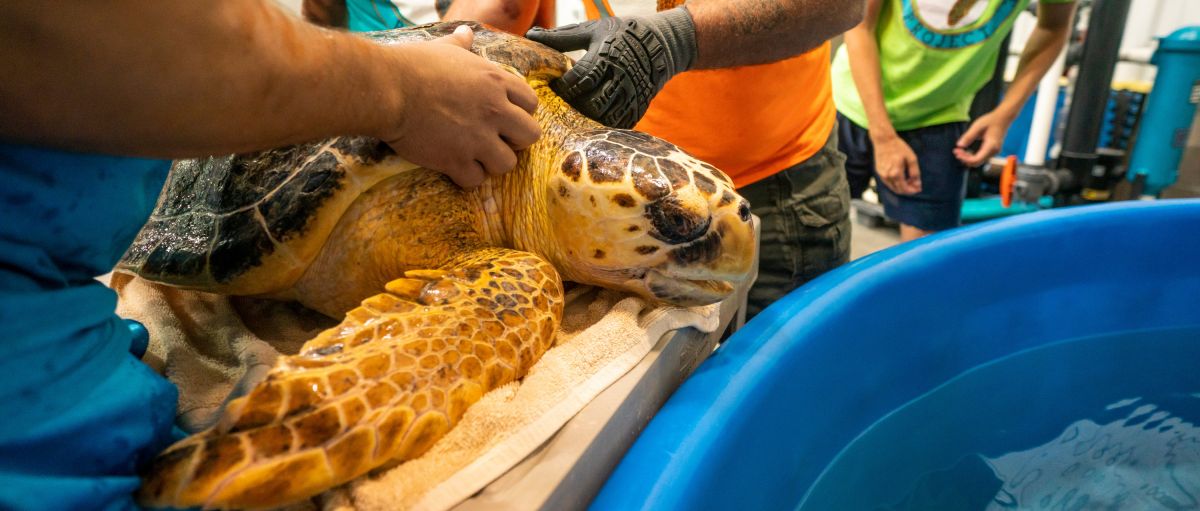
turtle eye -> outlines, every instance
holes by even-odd
[[[740,205],[737,212],[740,219],[744,222],[749,222],[751,217],[751,211],[748,202],[743,200]]]

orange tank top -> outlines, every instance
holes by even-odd
[[[720,168],[740,187],[753,183],[805,160],[822,148],[832,131],[836,117],[830,74],[830,44],[826,43],[812,51],[774,63],[721,69],[689,71],[673,77],[652,102],[646,114],[635,128],[672,142],[693,155]],[[585,1],[590,17],[604,16],[611,12],[605,0]]]

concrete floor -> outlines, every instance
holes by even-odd
[[[900,243],[898,229],[894,227],[867,227],[857,222],[857,213],[852,207],[851,216],[852,227],[851,232],[851,259],[853,260]]]

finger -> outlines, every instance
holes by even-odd
[[[437,42],[442,42],[455,45],[470,51],[474,37],[474,33],[470,26],[465,25],[461,25],[455,28],[451,35],[442,37],[435,40]]]
[[[884,183],[888,189],[898,194],[904,194],[905,192],[903,188],[896,181],[892,175],[888,175],[883,178]]]
[[[509,75],[513,80],[509,82],[507,89],[507,96],[509,101],[526,112],[531,113],[535,113],[538,103],[538,98],[536,94],[527,82],[515,76]]]
[[[980,162],[977,164],[983,164],[1000,152],[1000,143],[994,140],[986,139],[979,152],[980,158]]]
[[[606,64],[588,55],[559,80],[551,84],[555,91],[585,116],[610,127],[628,129],[633,127],[637,119],[632,116],[625,116],[621,105],[627,103],[624,99],[626,94],[620,78],[605,80],[601,78],[609,74]]]
[[[922,188],[920,167],[918,161],[915,157],[910,155],[906,158],[907,170],[907,184],[911,194],[919,194]]]
[[[552,89],[565,100],[571,102],[592,92],[600,82],[594,76],[595,64],[590,54],[585,56],[560,77],[551,82]]]
[[[500,122],[501,130],[500,135],[511,149],[518,150],[527,148],[539,139],[541,135],[540,125],[528,114],[524,111],[516,108],[511,108],[508,116]]]
[[[965,166],[969,167],[973,166],[971,162],[973,158],[973,153],[972,153],[960,148],[956,148],[954,152],[955,157]]]
[[[603,113],[597,120],[610,127],[625,129],[632,129],[640,118],[638,97],[627,87],[624,80],[616,80],[606,83],[592,100],[596,108]]]
[[[901,195],[911,195],[912,191],[905,178],[903,169],[902,168],[893,174],[890,179],[890,186],[893,191]]]
[[[958,139],[956,146],[964,148],[975,142],[986,129],[984,124],[976,122],[970,126],[966,132]]]
[[[874,162],[875,170],[875,174],[879,183],[894,191],[895,190],[890,183],[890,175],[886,172],[887,168],[881,161],[877,160]]]
[[[498,137],[480,148],[478,161],[482,166],[484,171],[489,175],[500,175],[511,171],[516,165],[517,161],[517,157],[514,151]]]
[[[471,160],[452,169],[448,169],[442,173],[446,175],[456,184],[462,188],[469,189],[479,186],[486,179],[486,174],[482,165],[477,160]]]
[[[977,166],[974,162],[976,157],[971,153],[964,151],[960,154],[956,155],[960,162],[966,167],[973,167]]]
[[[545,45],[562,52],[566,52],[588,48],[592,37],[593,29],[596,25],[596,20],[583,23],[570,25],[551,30],[546,30],[536,26],[526,33],[526,38]]]
[[[898,178],[899,173],[895,172],[889,165],[880,175],[887,187],[895,193],[904,194],[906,193],[903,184]]]
[[[575,66],[561,77],[551,82],[551,87],[560,97],[586,117],[603,123],[603,117],[607,110],[611,98],[607,98],[603,95],[598,86],[602,83],[590,62],[583,61]]]
[[[961,161],[969,167],[976,167],[981,165],[987,161],[992,156],[998,152],[998,148],[994,142],[985,139],[979,150],[974,153],[966,153],[966,158]]]

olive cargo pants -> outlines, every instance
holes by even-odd
[[[848,261],[850,251],[849,190],[844,170],[845,156],[838,151],[837,131],[835,127],[823,148],[806,160],[762,180],[743,187],[739,191],[751,204],[752,213],[760,218],[760,249],[758,279],[749,292],[747,315],[749,319],[789,292],[823,273]]]

